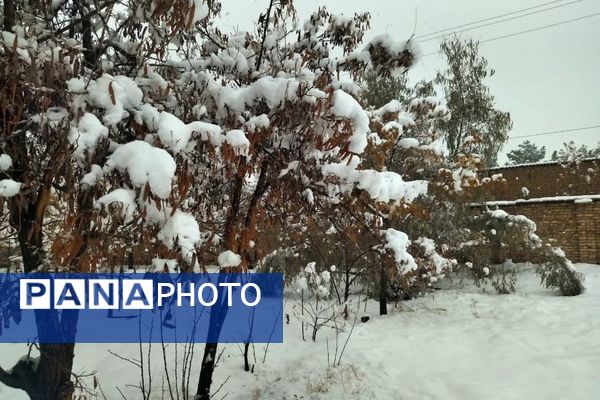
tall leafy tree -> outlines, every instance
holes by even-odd
[[[390,102],[392,100],[398,100],[400,103],[405,104],[410,96],[410,90],[407,84],[407,77],[403,75],[399,77],[382,77],[372,71],[367,73],[363,79],[363,85],[364,89],[361,96],[364,102],[370,107],[379,108]]]
[[[526,140],[518,145],[518,147],[507,154],[509,160],[508,164],[514,165],[521,164],[534,163],[543,160],[546,154],[546,150],[545,146],[539,147],[530,141]]]
[[[368,71],[364,76],[361,83],[363,89],[360,96],[362,101],[369,107],[378,109],[384,106],[394,99],[402,105],[404,109],[408,109],[411,102],[415,98],[433,96],[435,95],[433,83],[423,80],[414,85],[410,85],[406,75],[394,76],[382,76],[372,71]]]
[[[495,100],[488,87],[484,82],[485,78],[493,76],[494,70],[488,68],[488,61],[478,53],[478,41],[465,40],[455,37],[450,40],[443,42],[440,50],[447,60],[447,69],[438,73],[434,81],[440,85],[445,95],[448,107],[452,114],[452,118],[440,126],[444,129],[450,157],[454,158],[463,151],[465,145],[469,146],[472,150],[478,152],[486,165],[490,166],[496,163],[498,153],[507,140],[507,135],[512,126],[510,114],[496,108]]]

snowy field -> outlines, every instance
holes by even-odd
[[[285,308],[292,318],[290,324],[285,326],[285,344],[271,344],[263,365],[264,345],[255,345],[256,363],[254,373],[244,372],[240,348],[235,345],[228,346],[220,360],[215,376],[214,390],[227,381],[214,398],[231,400],[252,399],[445,399],[478,400],[485,399],[600,400],[600,266],[577,264],[578,269],[586,275],[584,295],[572,298],[558,297],[540,287],[532,272],[521,272],[516,294],[501,296],[473,288],[439,291],[427,297],[404,303],[387,317],[377,317],[377,303],[370,303],[366,313],[372,318],[355,326],[339,367],[328,367],[328,358],[333,359],[335,336],[332,330],[320,331],[316,343],[302,341],[290,300]],[[116,389],[117,385],[128,399],[140,399],[140,395],[133,386],[140,381],[138,370],[108,353],[107,348],[124,357],[137,357],[137,345],[77,345],[74,371],[96,372],[106,399],[123,399]],[[152,369],[154,389],[152,398],[165,398],[160,390],[163,367],[159,345],[155,345]],[[10,367],[26,350],[25,345],[1,345],[2,367]],[[25,400],[24,393],[1,386],[0,400]],[[350,328],[338,337],[341,349]],[[197,375],[194,370],[190,387],[195,390]],[[197,345],[198,356],[203,346]]]

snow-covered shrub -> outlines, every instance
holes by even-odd
[[[517,280],[516,271],[506,268],[506,262],[501,264],[493,267],[484,267],[483,272],[486,278],[488,278],[491,282],[492,287],[500,294],[507,294],[515,292],[516,284]]]
[[[317,272],[316,262],[309,262],[304,269],[294,280],[293,286],[300,300],[300,304],[294,307],[296,317],[301,320],[302,338],[305,339],[305,327],[309,328],[311,332],[311,339],[315,341],[319,330],[323,327],[329,325],[333,325],[340,315],[340,308],[336,301],[331,297],[332,284],[330,271],[326,269]]]
[[[9,218],[1,220],[0,231],[8,225],[16,230],[25,272],[55,269],[83,272],[114,269],[158,260],[155,266],[187,272],[203,272],[207,265],[219,264],[222,271],[246,271],[284,242],[298,249],[309,234],[309,221],[324,221],[326,233],[331,225],[353,244],[343,271],[379,282],[385,306],[389,273],[396,273],[413,287],[430,283],[439,266],[436,254],[446,254],[440,246],[421,246],[423,267],[410,255],[412,240],[421,236],[441,241],[433,235],[406,236],[400,219],[411,213],[425,214],[427,210],[413,202],[428,192],[427,177],[439,170],[431,160],[443,158],[443,144],[429,120],[447,120],[450,114],[442,102],[431,97],[416,98],[404,112],[394,103],[369,114],[355,97],[361,88],[345,77],[357,79],[368,69],[383,77],[403,73],[416,62],[412,42],[396,42],[386,35],[361,43],[370,22],[368,13],[342,18],[321,7],[305,21],[299,21],[292,1],[273,2],[258,18],[255,31],[223,33],[214,19],[221,9],[219,1],[124,1],[114,8],[112,2],[9,2],[0,43],[0,124],[0,197],[7,199]],[[70,385],[75,345],[41,346],[40,368],[21,375],[0,374],[0,380],[25,390],[33,398],[59,398],[59,391]],[[463,158],[438,174],[449,180],[439,187],[448,192],[464,191],[478,180]],[[310,299],[335,306],[327,273],[308,270],[303,271]],[[196,398],[209,400],[218,344],[209,342],[205,347]],[[394,169],[403,150],[430,154],[412,173]],[[53,195],[62,208],[57,230],[50,235],[45,228]],[[274,225],[280,227],[281,238],[267,237]],[[314,328],[321,325],[319,307],[315,307]],[[414,152],[411,159],[418,163],[420,155]],[[215,323],[209,328],[218,330],[222,324]],[[42,376],[38,371],[56,371]]]
[[[559,289],[561,294],[566,296],[579,295],[583,290],[582,275],[576,272],[572,264],[561,250],[552,248],[549,244],[545,244],[541,238],[536,234],[536,224],[525,216],[519,215],[512,215],[500,209],[488,210],[472,218],[471,233],[472,237],[457,249],[457,257],[468,266],[476,282],[489,281],[499,293],[509,293],[514,291],[516,279],[514,268],[509,268],[505,261],[517,257],[537,262],[537,271],[541,278],[541,282],[546,288]]]
[[[331,276],[329,270],[324,270],[318,273],[316,266],[316,262],[309,262],[306,266],[303,272],[296,277],[294,285],[297,291],[305,292],[309,298],[313,298],[317,300],[326,300],[331,298]]]
[[[537,267],[538,273],[541,277],[543,286],[553,289],[558,289],[562,295],[569,296],[575,296],[581,294],[584,289],[582,284],[583,276],[581,273],[577,272],[571,262],[560,248],[554,248],[547,243],[542,250],[546,260]]]
[[[284,274],[285,278],[296,276],[298,275],[300,269],[295,268],[295,264],[291,262],[293,260],[298,257],[294,257],[295,252],[291,249],[275,250],[266,256],[259,267],[260,271],[269,272],[278,272]],[[292,283],[290,279],[285,279],[285,282],[288,286]]]
[[[456,260],[449,259],[441,255],[434,240],[426,237],[420,237],[410,243],[408,251],[413,258],[415,267],[412,269],[394,269],[389,273],[388,296],[389,300],[396,302],[406,300],[425,295],[438,287],[438,282],[453,272],[456,265]]]

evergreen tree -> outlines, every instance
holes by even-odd
[[[552,161],[557,161],[565,163],[576,162],[580,161],[587,158],[595,158],[600,157],[600,141],[597,146],[598,147],[590,149],[586,144],[577,147],[573,141],[563,143],[563,148],[558,151],[554,151],[551,158]]]
[[[544,159],[546,152],[545,146],[539,147],[527,140],[518,145],[517,149],[511,150],[507,155],[510,161],[506,164],[513,165],[535,163],[540,161]]]
[[[592,157],[600,157],[600,143],[599,141],[595,149],[591,149],[589,153],[589,156]]]

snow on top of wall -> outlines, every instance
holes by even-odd
[[[557,160],[552,160],[548,161],[543,161],[531,163],[527,163],[510,165],[498,166],[487,169],[488,171],[492,171],[508,169],[522,168],[538,166],[553,165],[559,165],[562,163]],[[600,161],[600,157],[592,157],[590,158],[585,158],[581,159],[582,162],[593,161]]]
[[[592,202],[595,200],[600,200],[600,194],[596,195],[584,195],[562,196],[542,197],[538,198],[522,199],[513,200],[509,201],[505,200],[495,201],[489,201],[481,203],[473,203],[469,205],[473,206],[480,206],[484,205],[489,206],[506,206],[520,204],[536,203],[555,202],[568,202],[585,203]]]

